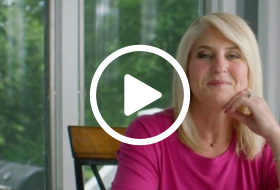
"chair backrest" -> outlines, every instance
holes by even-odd
[[[100,159],[115,159],[116,157],[116,152],[119,147],[120,143],[120,142],[112,137],[103,130],[104,129],[100,127],[82,126],[69,126],[68,129],[70,139],[71,147],[72,154],[73,158],[86,159],[91,159],[95,158]],[[126,128],[122,127],[112,127],[112,129],[121,134],[124,135],[125,133]]]

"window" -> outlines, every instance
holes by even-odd
[[[1,107],[0,114],[0,164],[0,169],[1,175],[0,184],[12,188],[18,187],[20,180],[24,179],[24,183],[20,185],[23,189],[38,188],[43,189],[45,185],[45,122],[48,121],[45,100],[46,100],[45,85],[47,81],[45,80],[44,49],[44,11],[45,1],[28,0],[24,1],[16,0],[0,0],[0,58],[0,87],[1,91],[0,96]],[[25,175],[30,171],[33,177]],[[32,187],[26,186],[28,181]],[[12,179],[17,176],[19,180]]]
[[[165,1],[153,0],[130,1],[118,0],[114,1],[106,0],[107,1],[99,0],[97,1],[85,0],[85,87],[86,91],[85,106],[85,125],[98,125],[91,111],[89,94],[91,81],[96,69],[105,58],[118,49],[131,45],[136,45],[141,44],[154,46],[165,51],[174,57],[180,40],[189,25],[198,15],[198,0],[174,1],[169,0]],[[162,93],[162,98],[161,98],[143,109],[156,108],[165,108],[171,105],[172,79],[173,67],[162,58],[156,55],[144,52],[134,52],[122,56],[113,61],[104,71],[99,81],[97,91],[97,102],[101,113],[106,122],[112,126],[126,126],[136,117],[137,113],[127,117],[124,114],[124,75],[129,74],[154,88]]]

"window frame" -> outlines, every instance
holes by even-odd
[[[49,189],[66,189],[70,190],[75,188],[74,166],[72,157],[67,129],[68,125],[79,125],[80,111],[79,99],[83,93],[78,92],[81,88],[78,86],[83,83],[80,79],[79,71],[81,73],[80,61],[82,61],[81,54],[83,43],[79,41],[79,37],[82,33],[79,20],[83,19],[80,9],[83,4],[83,0],[65,0],[59,1],[53,0],[49,0],[49,38],[49,92],[50,114],[50,127],[49,131],[50,135],[49,146],[50,148],[48,158],[49,156]]]

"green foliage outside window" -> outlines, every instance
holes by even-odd
[[[26,163],[43,166],[44,162],[45,139],[44,118],[44,84],[45,86],[44,76],[44,1],[26,0],[1,0],[0,4],[0,94],[0,153],[1,159],[26,164]]]
[[[109,55],[113,52],[126,46],[139,44],[155,46],[165,51],[174,57],[180,40],[189,25],[198,15],[198,0],[186,0],[182,1],[176,0],[128,0],[100,1],[86,0],[85,3],[85,86],[86,90],[85,111],[85,121],[87,125],[98,125],[94,117],[90,106],[89,91],[92,78],[95,71],[101,62]],[[134,52],[129,54],[124,55],[112,62],[105,70],[102,75],[98,84],[97,93],[97,102],[101,113],[106,122],[111,126],[126,126],[136,117],[136,113],[128,117],[124,115],[124,100],[123,96],[124,92],[124,75],[129,74],[142,81],[159,91],[163,94],[162,98],[144,108],[147,109],[155,107],[160,108],[165,108],[170,106],[172,97],[172,81],[173,67],[162,58],[154,54]]]

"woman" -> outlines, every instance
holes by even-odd
[[[184,121],[176,132],[160,142],[151,145],[139,146],[122,144],[118,152],[119,165],[115,179],[112,185],[112,190],[200,190],[204,189],[211,190],[223,189],[232,190],[240,189],[247,190],[261,189],[266,190],[272,190],[279,189],[280,173],[280,130],[279,126],[262,97],[262,79],[261,62],[257,43],[253,33],[245,22],[240,18],[234,15],[226,13],[215,13],[198,18],[189,28],[182,39],[177,52],[177,59],[184,69],[189,80],[191,95],[189,110]],[[179,76],[175,73],[173,95],[173,108],[164,111],[150,116],[142,116],[133,121],[127,130],[127,136],[135,138],[147,138],[160,134],[173,124],[174,120],[178,117],[183,101],[182,86]]]

